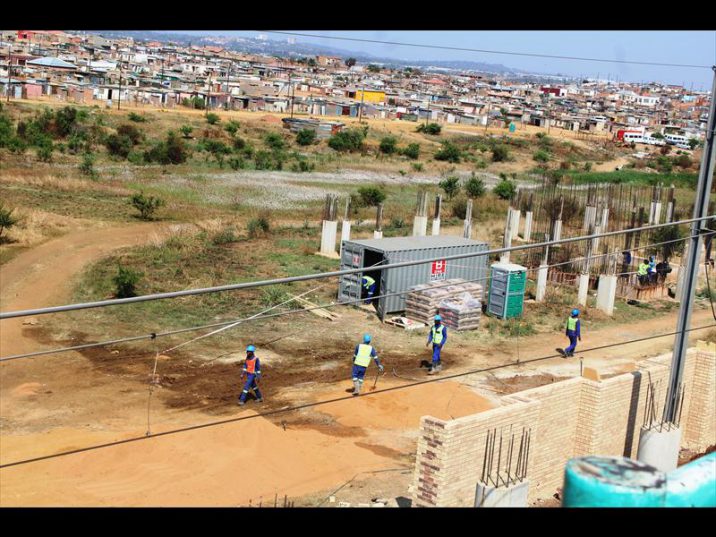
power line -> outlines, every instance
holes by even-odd
[[[568,243],[648,230],[685,224],[712,219],[715,215],[702,217],[661,224],[657,224],[624,230],[620,230],[538,243],[490,249],[477,253],[473,252],[419,260],[407,261],[385,265],[381,267],[365,267],[320,273],[235,284],[144,295],[136,297],[106,300],[27,310],[22,310],[0,313],[0,320],[26,316],[37,315],[124,304],[158,300],[225,291],[247,289],[266,286],[342,276],[353,274],[375,272],[380,270],[412,266],[434,262],[493,255],[503,253]]]
[[[262,417],[349,400],[356,401],[356,396],[345,396],[332,399],[288,407],[262,413],[226,419],[164,431],[147,436],[133,437],[117,441],[80,448],[0,465],[0,469],[23,465],[61,457],[140,441],[158,437],[171,435]],[[545,360],[563,356],[560,354],[552,354],[523,361],[506,363],[501,365],[423,380],[364,393],[361,397],[369,396],[414,387],[420,385],[443,381],[489,371]],[[584,349],[579,352],[589,352],[674,335],[679,332],[667,333]],[[696,331],[716,326],[713,324],[687,329],[684,332]]]
[[[568,56],[494,50],[457,47],[438,45],[377,40],[319,35],[294,32],[263,30],[269,33],[337,40],[403,46],[443,50],[462,51],[502,55],[547,58],[582,61],[655,66],[710,69],[712,66],[689,64],[680,64],[653,62],[621,60],[615,60],[600,58],[576,57]]]
[[[247,318],[237,319],[162,332],[153,332],[148,334],[123,338],[101,342],[91,343],[61,348],[0,357],[1,362],[85,349],[141,340],[152,339],[205,329],[223,327],[227,327],[233,324],[241,324],[255,320],[259,321],[275,317],[280,317],[308,312],[313,310],[326,309],[338,306],[359,304],[365,300],[364,298],[353,300],[301,308],[267,315],[257,315]],[[546,265],[547,268],[553,268],[570,264],[615,255],[613,253],[600,254],[573,260]],[[684,237],[684,238],[643,245],[620,251],[636,251],[658,246],[687,240],[692,237]],[[411,291],[408,290],[372,296],[372,300],[407,294]],[[464,281],[468,283],[475,283],[489,280],[492,276],[488,276]],[[452,284],[437,285],[433,288],[440,288],[452,285]],[[294,299],[290,299],[281,304],[288,303]],[[716,234],[715,230],[706,234]],[[633,273],[633,272],[617,274],[624,275]],[[201,338],[205,337],[211,334],[204,334]]]

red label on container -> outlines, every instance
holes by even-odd
[[[431,275],[430,280],[436,280],[445,279],[446,273],[446,263],[445,259],[440,261],[436,261],[431,264]]]

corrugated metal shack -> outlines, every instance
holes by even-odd
[[[296,133],[304,129],[309,129],[315,131],[318,139],[325,139],[338,132],[344,127],[344,124],[340,122],[334,122],[322,121],[311,119],[287,118],[283,118],[282,120],[284,128],[288,128],[292,132]]]
[[[342,241],[341,270],[379,266],[408,261],[446,257],[452,255],[482,252],[488,250],[488,243],[452,236],[415,236],[377,239]],[[460,278],[470,281],[487,278],[487,256],[475,256],[456,260],[440,261],[366,273],[376,280],[375,296],[387,294],[407,292],[412,286],[433,281]],[[358,300],[361,296],[361,283],[363,272],[340,277],[338,299],[342,302]],[[405,310],[406,293],[380,298],[373,302],[381,319],[385,319],[386,315]]]

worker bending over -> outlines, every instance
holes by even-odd
[[[256,349],[254,345],[248,345],[246,349],[247,354],[243,368],[241,378],[247,377],[247,379],[240,396],[238,404],[242,406],[245,404],[249,391],[253,389],[257,402],[262,402],[263,400],[261,393],[258,386],[258,381],[261,377],[260,362],[258,357],[254,353]]]
[[[360,393],[364,380],[365,372],[370,363],[372,357],[378,367],[380,372],[383,372],[384,368],[380,363],[375,349],[371,344],[371,337],[368,333],[363,336],[363,343],[356,345],[354,353],[352,375],[354,388],[353,395],[357,397]]]
[[[580,313],[578,309],[572,309],[571,316],[567,319],[566,330],[566,334],[569,339],[570,344],[564,351],[566,357],[574,356],[574,351],[576,348],[577,340],[581,341],[580,321],[578,318]]]
[[[649,262],[647,259],[644,259],[642,263],[640,263],[638,269],[637,274],[640,286],[645,286],[648,284]]]
[[[362,285],[364,292],[363,294],[366,299],[364,304],[371,304],[373,295],[375,294],[376,284],[376,280],[369,276],[365,275],[362,278]]]
[[[431,367],[428,374],[433,374],[442,370],[441,357],[441,350],[447,340],[447,328],[441,324],[441,316],[437,314],[434,318],[434,325],[431,329],[428,335],[428,340],[425,345],[428,346],[431,342],[433,345],[433,354]]]

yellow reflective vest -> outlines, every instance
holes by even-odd
[[[573,331],[577,330],[576,329],[578,318],[574,317],[569,317],[567,321],[567,330]]]
[[[648,272],[649,266],[649,265],[645,263],[641,263],[638,268],[638,275],[641,276],[646,276]]]
[[[442,343],[443,339],[443,325],[440,325],[440,327],[433,326],[431,329],[432,335],[432,342],[435,344],[439,345]]]
[[[371,358],[371,354],[373,350],[373,346],[366,344],[359,344],[357,353],[354,357],[354,364],[359,366],[366,367],[370,364]]]
[[[376,282],[375,281],[372,277],[368,276],[363,276],[364,281],[365,279],[364,287],[367,289],[369,289],[371,285],[372,285]]]

